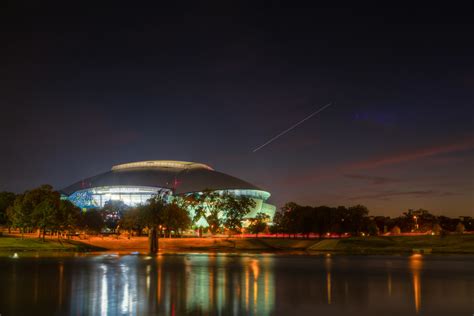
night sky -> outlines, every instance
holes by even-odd
[[[374,7],[289,7],[280,2],[254,1],[251,6],[237,2],[179,2],[173,7],[131,7],[135,2],[122,7],[46,7],[41,0],[21,7],[18,1],[0,3],[0,190],[20,192],[47,182],[58,190],[83,178],[107,171],[112,165],[131,161],[165,159],[204,162],[221,171],[251,182],[271,192],[271,201],[279,207],[288,201],[316,205],[345,205],[364,204],[375,214],[395,216],[410,208],[424,208],[448,216],[474,215],[474,10],[472,2],[450,1],[445,8],[428,1],[424,6]],[[333,105],[273,143],[254,153],[255,148],[328,102]]]

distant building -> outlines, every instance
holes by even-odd
[[[153,196],[159,193],[174,196],[184,196],[190,194],[198,194],[206,190],[216,191],[220,193],[228,193],[237,196],[244,196],[252,198],[256,203],[255,207],[247,217],[251,217],[260,212],[267,213],[272,219],[276,209],[275,206],[266,203],[271,194],[252,184],[237,178],[217,171],[205,164],[190,162],[157,160],[153,161],[144,161],[122,164],[113,166],[110,171],[81,180],[61,190],[63,196],[82,209],[86,209],[103,207],[107,201],[121,201],[130,207],[145,203]]]

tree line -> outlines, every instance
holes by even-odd
[[[103,214],[105,222],[105,228],[113,232],[120,230],[128,231],[129,236],[133,234],[140,236],[143,232],[151,229],[150,223],[156,223],[158,230],[158,235],[163,237],[180,236],[182,232],[190,228],[198,230],[201,237],[203,229],[207,229],[211,234],[226,233],[232,235],[241,232],[246,221],[252,222],[262,219],[268,221],[269,217],[262,213],[256,214],[255,219],[246,217],[256,205],[253,199],[246,197],[237,197],[231,194],[205,190],[204,192],[182,196],[173,196],[172,198],[160,192],[144,204],[133,207],[129,207],[121,201],[107,201],[99,211]],[[151,218],[152,213],[155,217]]]
[[[320,206],[315,207],[309,206],[303,206],[290,202],[285,205],[280,211],[276,213],[273,219],[273,225],[270,231],[276,234],[287,234],[290,236],[302,235],[308,237],[311,235],[323,236],[332,233],[340,235],[347,233],[353,235],[358,235],[366,230],[366,227],[369,211],[365,206],[359,205],[346,208],[343,206],[336,207]]]
[[[72,236],[79,231],[91,234],[109,232],[113,233],[128,232],[129,236],[147,233],[152,239],[162,237],[181,236],[183,232],[190,228],[198,230],[201,237],[203,229],[207,229],[211,234],[224,233],[231,235],[245,231],[256,235],[265,231],[274,234],[309,237],[314,236],[323,237],[327,235],[376,235],[384,233],[429,232],[436,234],[458,231],[474,230],[472,217],[452,218],[444,216],[436,216],[425,210],[409,210],[398,217],[370,216],[367,207],[360,205],[348,207],[304,206],[289,202],[276,213],[270,226],[270,217],[263,213],[257,213],[251,219],[247,216],[255,206],[255,202],[250,198],[207,190],[201,193],[169,198],[159,192],[145,204],[130,208],[121,201],[108,201],[102,208],[90,209],[84,212],[68,200],[61,199],[60,193],[53,190],[50,185],[43,185],[37,188],[18,194],[7,192],[0,192],[0,225],[20,230],[21,234],[36,232],[44,241],[46,234],[57,235],[59,239],[64,236]]]
[[[40,237],[44,240],[47,233],[58,237],[74,235],[78,230],[91,234],[97,234],[103,232],[119,233],[121,231],[128,231],[129,235],[135,234],[140,235],[145,231],[150,237],[151,248],[155,248],[154,240],[161,236],[180,236],[182,232],[192,227],[198,229],[201,235],[204,225],[212,234],[223,233],[233,234],[241,233],[245,221],[249,222],[248,231],[257,234],[264,230],[270,218],[266,214],[258,213],[253,219],[245,218],[255,206],[255,201],[247,197],[238,197],[234,195],[207,190],[201,193],[169,198],[159,192],[145,204],[130,208],[121,201],[107,201],[102,208],[90,209],[84,212],[69,201],[61,198],[60,193],[56,191],[49,185],[43,185],[32,190],[27,191],[22,194],[16,194],[9,192],[0,192],[0,225],[20,230],[21,234],[37,231]]]
[[[362,235],[377,235],[385,233],[392,233],[396,234],[405,233],[425,233],[442,234],[452,232],[462,233],[466,230],[470,231],[474,230],[474,221],[472,217],[451,218],[444,216],[435,216],[428,211],[423,209],[415,210],[409,210],[400,216],[393,218],[382,216],[369,216],[369,210],[364,205],[359,205],[348,207],[341,206],[337,207],[319,206],[304,206],[291,202],[282,207],[275,215],[273,219],[273,224],[270,228],[270,232],[274,234],[282,234],[290,236],[296,236],[300,235],[305,237],[314,236],[336,235],[340,236],[345,235],[357,236]]]
[[[9,229],[14,228],[18,228],[22,235],[37,230],[40,236],[44,241],[46,232],[51,232],[57,234],[59,239],[64,234],[69,234],[75,229],[84,225],[84,217],[81,213],[81,210],[69,201],[65,200],[61,200],[59,193],[53,190],[50,185],[43,185],[35,189],[16,195],[9,192],[0,192],[0,224],[8,226]]]

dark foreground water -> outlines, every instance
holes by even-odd
[[[293,255],[172,254],[155,257],[132,255],[115,255],[44,257],[23,258],[21,254],[19,258],[0,257],[0,312],[1,316],[16,315],[118,315],[122,314],[155,315],[211,314],[226,315],[413,315],[474,315],[474,258],[470,256],[363,256],[327,255],[317,256]]]

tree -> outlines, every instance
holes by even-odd
[[[48,185],[44,185],[27,193],[26,193],[23,201],[25,205],[29,205],[33,208],[31,215],[33,221],[33,225],[39,229],[42,234],[42,239],[44,242],[47,229],[58,229],[61,223],[60,222],[59,206],[60,202],[60,194],[52,189],[52,187]]]
[[[12,207],[8,208],[8,215],[11,222],[14,227],[20,228],[23,238],[23,233],[27,230],[33,228],[40,228],[40,234],[43,233],[43,240],[47,228],[53,228],[53,226],[57,224],[57,211],[59,206],[60,194],[52,189],[51,185],[43,185],[39,187],[20,195],[16,197]]]
[[[474,221],[472,217],[468,216],[463,216],[462,218],[462,222],[465,227],[465,228],[467,231],[471,231],[474,230]]]
[[[109,229],[113,232],[115,232],[118,226],[120,220],[124,213],[128,210],[129,206],[126,205],[123,201],[119,200],[110,200],[105,202],[103,207],[101,211],[105,225]]]
[[[251,219],[251,223],[248,227],[249,232],[250,232],[256,235],[256,238],[258,238],[258,234],[264,231],[267,227],[267,223],[270,219],[270,216],[262,212],[260,212],[256,214],[255,218]]]
[[[100,233],[104,226],[104,223],[102,215],[100,211],[96,209],[89,209],[86,211],[81,213],[80,218],[80,227],[85,230],[87,234],[93,233],[97,234]]]
[[[333,218],[331,226],[330,231],[333,232],[338,235],[341,236],[343,232],[346,232],[346,220],[348,212],[346,207],[342,206],[338,206],[338,207],[332,210],[333,216],[332,215]]]
[[[313,230],[314,222],[314,208],[313,208],[309,206],[303,206],[305,207],[301,207],[296,210],[296,224],[298,232],[302,233],[308,239],[310,234]]]
[[[417,219],[415,224],[418,225],[418,230],[421,232],[426,232],[430,230],[433,226],[433,225],[437,223],[437,219],[435,215],[432,214],[428,211],[423,209],[419,209],[415,212],[417,212]]]
[[[139,207],[143,219],[149,231],[149,250],[151,254],[156,254],[158,251],[158,228],[163,222],[163,214],[165,207],[165,203],[160,195],[157,195],[148,200],[148,204]]]
[[[377,236],[379,233],[379,229],[374,220],[370,220],[367,226],[368,234],[372,236]]]
[[[24,204],[25,194],[21,194],[16,197],[14,202],[12,206],[7,209],[7,215],[13,227],[21,229],[20,230],[22,238],[26,229],[32,225],[31,216],[32,208],[28,207]]]
[[[69,236],[79,225],[81,216],[81,210],[71,202],[68,200],[60,200],[59,207],[58,229],[62,232],[67,232]],[[59,239],[59,233],[58,236]]]
[[[0,192],[0,225],[5,225],[9,224],[9,220],[7,214],[7,208],[12,207],[16,197],[15,193],[3,191],[5,192]]]
[[[173,201],[170,203],[165,205],[163,209],[162,216],[161,215],[162,220],[162,224],[166,229],[170,238],[171,236],[171,232],[179,233],[179,231],[186,229],[190,226],[191,220],[187,209],[178,203],[178,201]]]
[[[279,211],[276,212],[273,218],[273,225],[271,225],[270,230],[272,234],[286,233],[285,216],[284,212],[279,210]]]
[[[437,219],[438,222],[442,228],[444,230],[452,232],[456,230],[456,226],[458,222],[458,220],[444,216],[439,216]]]
[[[224,227],[227,228],[230,232],[234,232],[239,231],[242,227],[243,218],[250,213],[251,209],[255,207],[256,204],[254,200],[248,197],[237,197],[231,194],[226,193],[221,197],[220,208],[222,209],[224,218],[223,223]]]
[[[197,223],[203,217],[206,221],[212,234],[214,234],[219,231],[222,224],[221,217],[221,205],[220,196],[217,192],[206,189],[201,194],[195,194],[187,196],[187,202],[190,207],[194,212],[193,223]]]
[[[284,227],[285,232],[290,236],[290,234],[294,234],[295,237],[298,230],[298,224],[300,219],[298,216],[298,212],[301,208],[301,206],[293,202],[289,202],[284,205],[281,210],[283,214],[283,218],[282,223]]]
[[[144,223],[143,217],[143,213],[140,206],[132,208],[130,208],[123,216],[119,222],[119,226],[124,229],[128,230],[129,234],[129,238],[130,238],[132,231],[136,231],[139,236],[142,232],[145,227],[146,227],[146,223]]]
[[[349,232],[350,232],[355,235],[359,235],[363,228],[365,219],[370,211],[364,206],[362,205],[357,205],[348,208],[348,214],[347,223]]]
[[[32,214],[36,226],[40,229],[40,234],[42,231],[42,240],[45,241],[45,235],[47,229],[56,228],[59,226],[58,217],[58,209],[59,209],[58,205],[54,199],[45,199],[36,206]]]
[[[379,233],[381,232],[385,234],[386,233],[388,232],[388,227],[390,223],[390,217],[382,216],[375,216],[373,219],[378,229]]]
[[[334,209],[327,206],[321,206],[317,207],[313,207],[312,213],[313,211],[312,222],[313,231],[318,234],[321,239],[325,234],[330,232],[330,230],[334,223],[336,219],[335,217],[336,213],[335,213]]]

